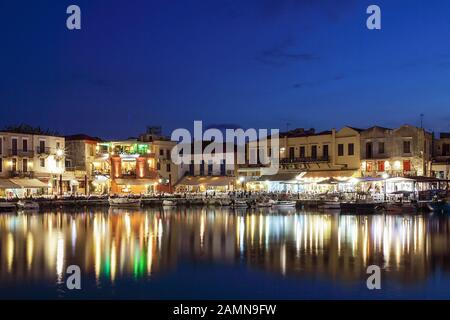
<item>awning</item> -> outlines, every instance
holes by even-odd
[[[300,172],[279,172],[279,173],[272,175],[264,175],[259,178],[259,181],[263,181],[280,182],[295,181],[297,176],[299,176]]]
[[[154,179],[116,179],[114,180],[116,184],[121,185],[139,186],[148,185],[155,183],[158,180]]]
[[[187,177],[183,177],[181,181],[177,183],[177,185],[196,186],[202,185],[209,186],[226,186],[231,185],[234,183],[235,179],[234,177],[220,176],[185,176]]]
[[[46,184],[37,179],[10,179],[13,183],[21,187],[22,188],[48,188],[48,184]]]
[[[0,179],[0,189],[20,189],[21,187],[19,185],[15,184],[11,181],[8,179]]]
[[[305,172],[307,173],[300,178],[306,178],[349,178],[353,176],[354,176],[357,171],[353,170],[324,170],[320,171],[311,171]]]

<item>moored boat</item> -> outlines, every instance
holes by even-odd
[[[271,207],[277,202],[271,199],[270,199],[266,201],[260,201],[256,203],[256,206],[259,207]]]
[[[292,201],[278,200],[280,201],[276,201],[273,205],[273,206],[278,207],[295,207],[296,205],[296,201]]]
[[[243,200],[234,200],[231,205],[232,207],[237,208],[247,208],[248,206],[248,205],[247,201]]]
[[[0,202],[0,212],[7,212],[16,210],[16,204],[11,202]]]
[[[390,203],[386,205],[386,211],[389,213],[395,214],[408,213],[416,213],[417,211],[417,206],[411,203],[400,203],[396,202],[398,203]]]
[[[117,198],[109,198],[109,204],[110,206],[119,207],[140,207],[141,203],[141,199],[137,198],[119,197]]]
[[[325,201],[325,202],[319,205],[319,209],[334,209],[338,210],[341,209],[341,205],[339,201]]]
[[[165,206],[175,206],[177,205],[176,201],[172,200],[163,200],[162,205]]]
[[[23,210],[39,210],[39,203],[35,202],[36,201],[26,200],[21,200],[17,202],[17,208]]]

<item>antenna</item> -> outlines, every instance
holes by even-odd
[[[424,115],[422,112],[420,115],[420,126],[422,130],[423,128],[423,123]]]

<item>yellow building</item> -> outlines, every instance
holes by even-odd
[[[307,189],[323,187],[315,184],[324,183],[328,178],[340,181],[345,181],[360,175],[360,132],[363,130],[350,127],[345,127],[339,130],[334,129],[317,133],[312,129],[296,129],[279,135],[279,169],[277,174],[265,174],[268,167],[256,164],[247,164],[239,167],[238,173],[241,178],[246,181],[249,189],[262,189],[270,191],[291,191],[295,192]],[[257,144],[253,142],[248,144],[249,157],[259,150]],[[270,149],[270,141],[269,146],[263,157],[273,158]]]

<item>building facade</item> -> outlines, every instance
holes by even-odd
[[[334,129],[317,133],[312,129],[306,130],[301,128],[280,134],[279,143],[279,170],[277,174],[265,174],[267,166],[248,164],[240,166],[238,170],[239,176],[246,181],[251,189],[263,189],[271,191],[298,191],[308,184],[314,184],[330,178],[342,180],[358,176],[360,172],[360,134],[361,130],[349,127],[345,127],[339,130]],[[256,143],[248,143],[248,158],[255,158],[255,154],[259,153],[260,146]],[[262,152],[262,158],[273,159],[270,139],[266,142],[267,150]]]
[[[82,134],[78,134],[65,137],[66,155],[66,175],[73,174],[73,189],[74,193],[88,194],[95,193],[95,186],[93,185],[95,176],[94,168],[94,164],[96,157],[98,143],[102,142],[101,138],[92,137]]]
[[[70,184],[64,176],[65,168],[65,137],[42,134],[25,133],[18,131],[2,131],[0,134],[0,179],[8,179],[20,187],[9,192],[19,196],[35,194],[62,194],[70,190]]]
[[[432,152],[433,144],[433,138],[432,134],[427,132],[423,129],[408,125],[404,125],[396,129],[392,129],[375,126],[361,132],[361,170],[363,176],[382,177],[417,176],[431,176],[431,171]]]
[[[450,133],[440,133],[439,138],[435,139],[433,149],[434,150],[432,168],[432,175],[437,178],[444,179],[450,179]]]

